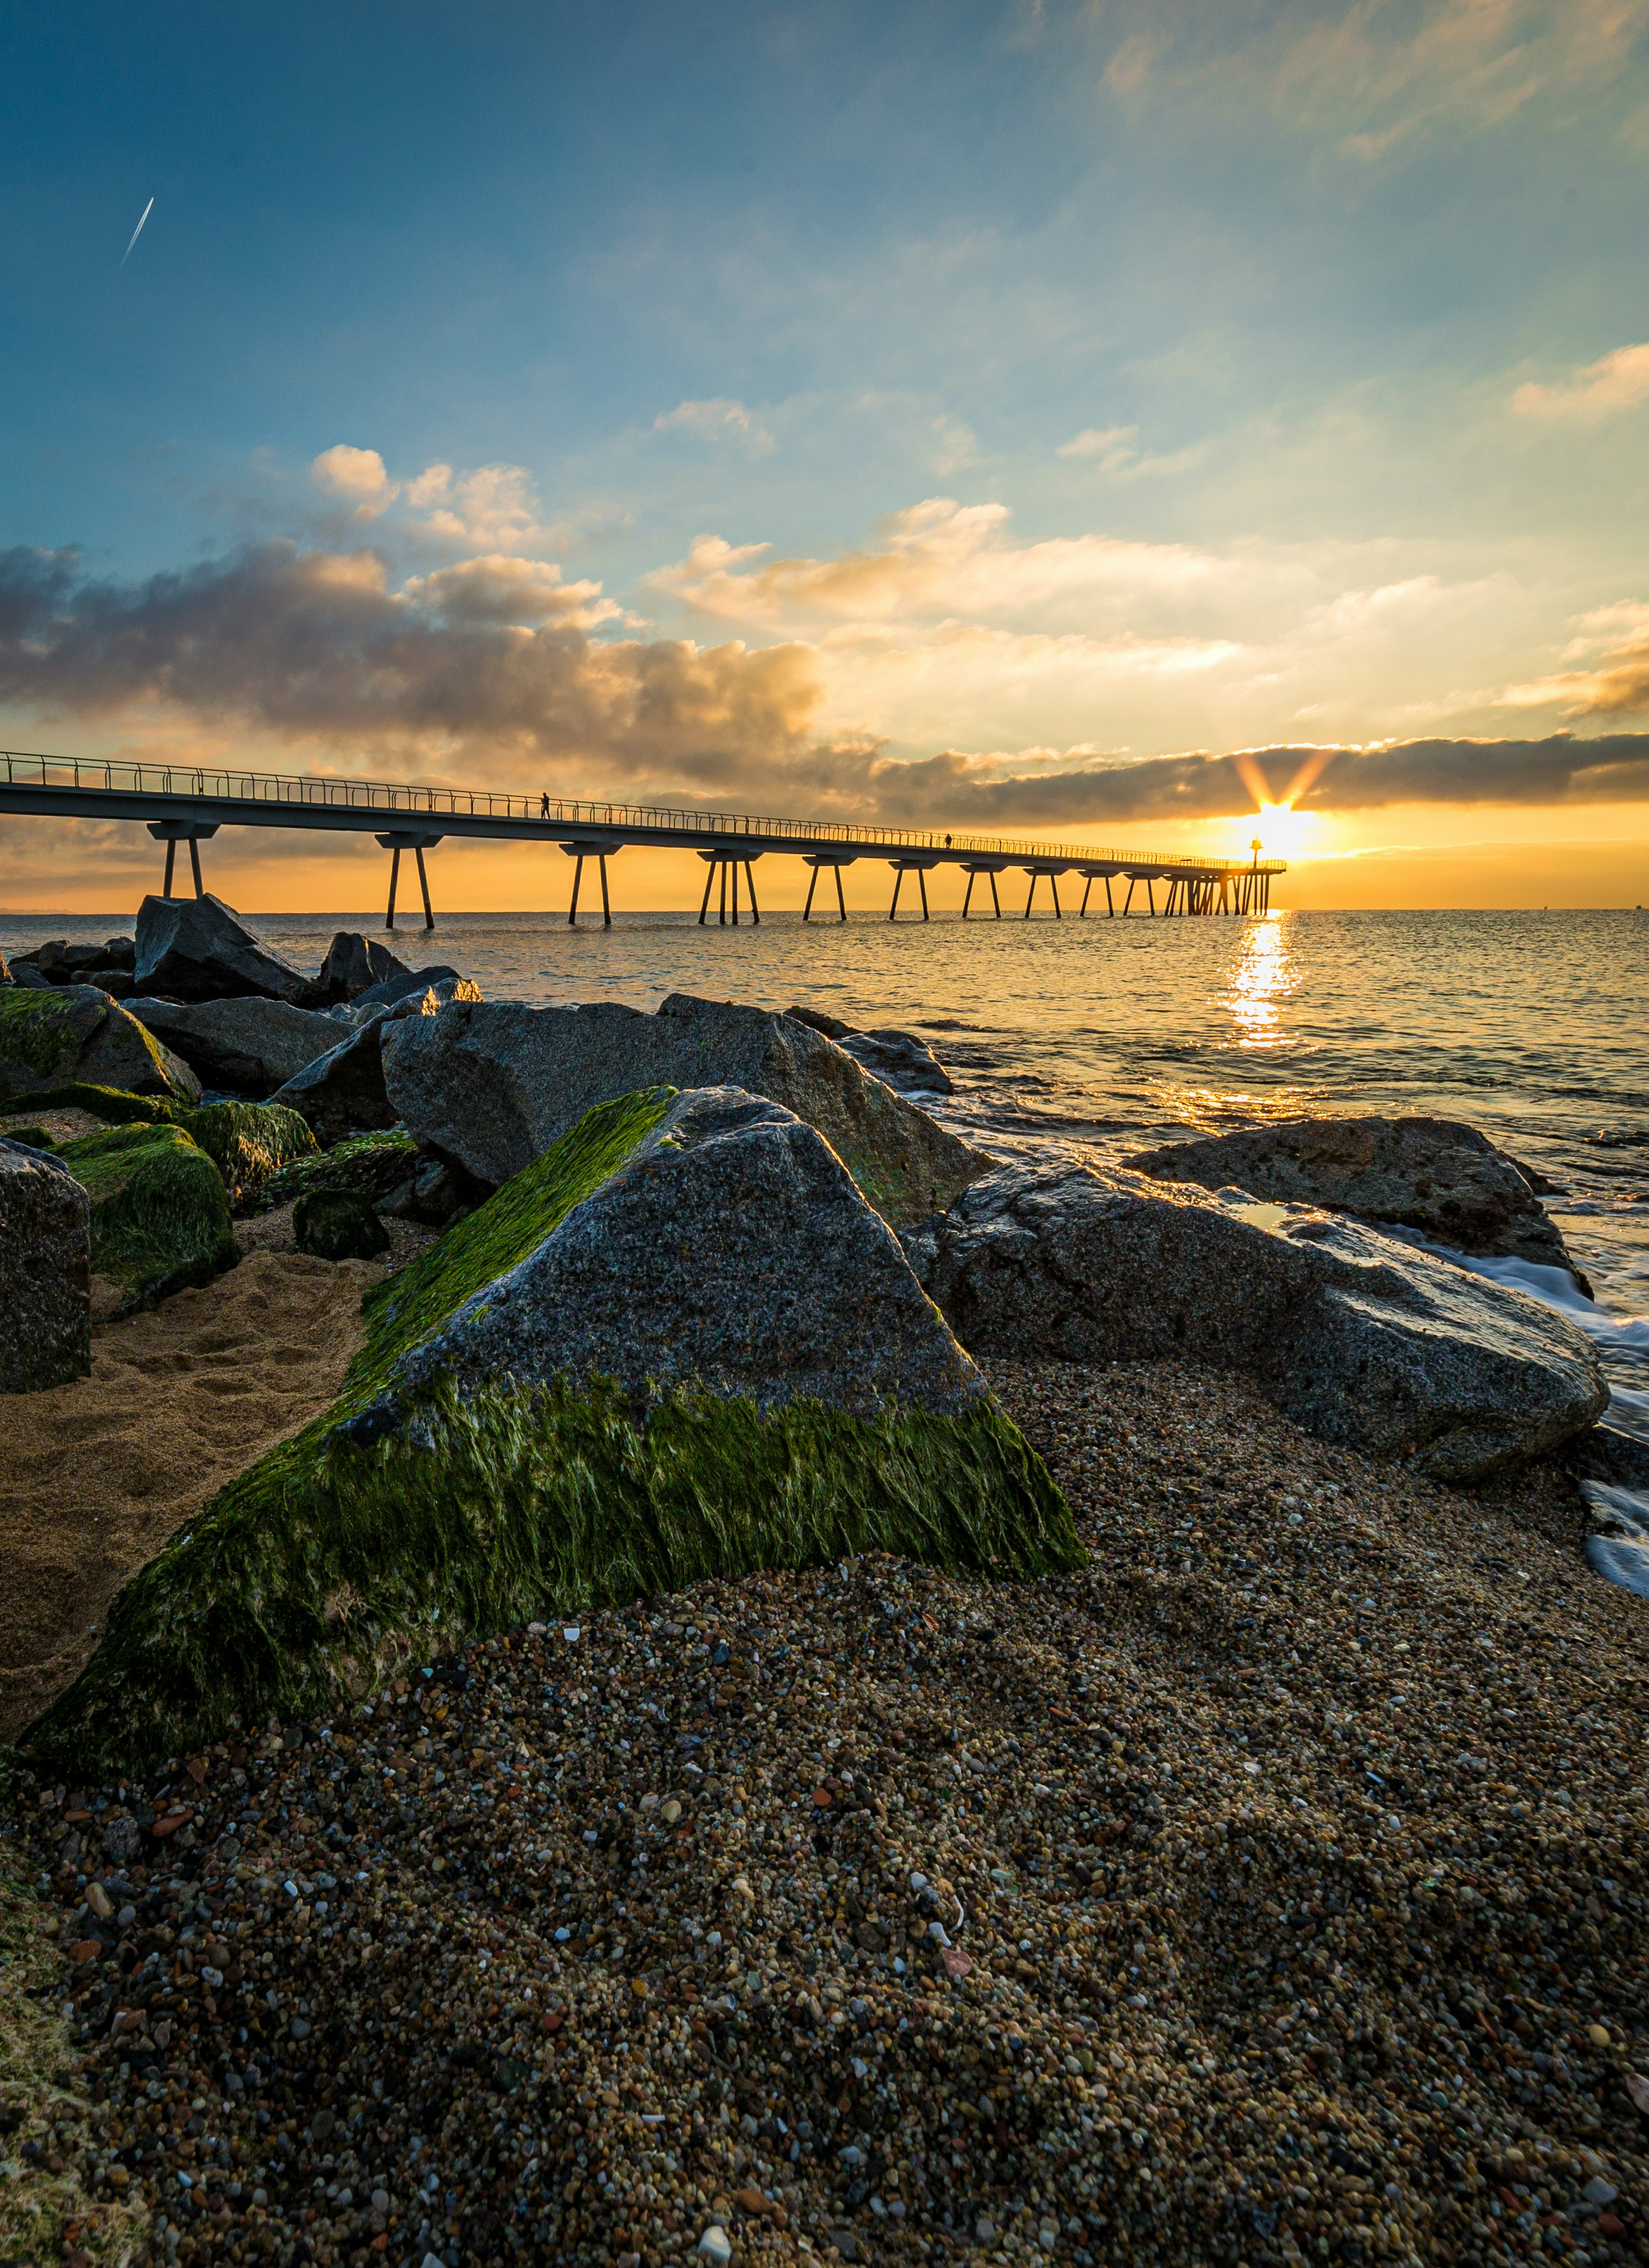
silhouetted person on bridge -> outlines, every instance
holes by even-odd
[[[549,799],[547,792],[541,796],[541,817],[548,819],[550,814],[549,810]]]

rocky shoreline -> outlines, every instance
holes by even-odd
[[[1639,2253],[1649,2073],[1643,1979],[1642,1605],[1587,1565],[1615,1454],[1594,1350],[1563,1317],[1380,1227],[1554,1256],[1530,1174],[1468,1129],[1428,1121],[1307,1123],[1101,1171],[1075,1156],[1002,1163],[956,1140],[918,1106],[946,1074],[909,1036],[671,996],[657,1012],[488,1004],[453,969],[412,970],[342,935],[314,978],[288,968],[210,901],[146,902],[130,968],[60,944],[0,983],[0,1368],[18,1410],[85,1371],[90,1341],[29,1287],[114,1282],[129,1314],[195,1283],[202,1336],[240,1245],[295,1239],[311,1270],[394,1248],[323,1407],[223,1486],[119,1593],[84,1669],[26,1737],[11,1765],[33,1972],[83,2059],[71,2100],[0,2076],[1,2211],[71,2257],[490,2268],[495,2260],[1201,2262],[1629,2260]]]

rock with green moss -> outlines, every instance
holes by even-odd
[[[293,1237],[297,1250],[330,1262],[375,1258],[389,1248],[389,1234],[369,1203],[356,1192],[322,1188],[298,1197],[293,1208]]]
[[[256,1198],[271,1174],[298,1160],[318,1155],[318,1145],[306,1122],[297,1112],[275,1105],[224,1102],[197,1108],[180,1116],[185,1131],[216,1163],[233,1205],[246,1205]]]
[[[0,1395],[46,1390],[86,1374],[90,1369],[89,1203],[86,1191],[57,1159],[8,1139],[0,1139]]]
[[[803,1566],[874,1548],[953,1571],[1022,1578],[1077,1565],[1081,1555],[1064,1500],[910,1277],[900,1247],[817,1134],[790,1114],[747,1095],[675,1096],[665,1089],[600,1105],[365,1302],[366,1335],[335,1406],[228,1487],[121,1593],[87,1670],[35,1729],[27,1745],[44,1761],[85,1771],[175,1754],[241,1722],[321,1710],[426,1650],[518,1623],[765,1567]]]
[[[278,1170],[264,1183],[261,1197],[267,1206],[288,1203],[313,1189],[350,1189],[373,1204],[409,1183],[417,1168],[420,1158],[416,1145],[407,1135],[393,1129],[348,1138],[324,1151],[318,1148]]]
[[[175,1124],[182,1123],[189,1106],[163,1096],[138,1095],[125,1090],[86,1082],[70,1082],[46,1089],[33,1090],[9,1098],[3,1106],[9,1114],[27,1110],[81,1110],[109,1124],[121,1125],[135,1123]]]
[[[675,994],[652,1016],[613,1002],[571,1008],[453,1005],[437,1015],[386,1027],[381,1045],[388,1108],[416,1138],[488,1182],[502,1183],[595,1103],[644,1086],[735,1086],[782,1104],[817,1129],[845,1163],[865,1197],[894,1226],[905,1226],[946,1208],[992,1163],[866,1071],[833,1041],[791,1019],[754,1008]]]
[[[86,1083],[195,1103],[202,1089],[194,1071],[107,994],[91,985],[70,984],[43,990],[7,988],[0,990],[0,1101],[76,1083]]]
[[[239,1259],[224,1183],[214,1161],[178,1126],[120,1125],[63,1144],[55,1155],[91,1196],[91,1271],[119,1286],[129,1307],[147,1304],[182,1288],[204,1285]]]

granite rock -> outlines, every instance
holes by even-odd
[[[303,1116],[323,1145],[329,1145],[353,1133],[389,1128],[396,1123],[396,1114],[386,1099],[381,1050],[383,1020],[376,1018],[309,1064],[269,1098],[271,1102],[291,1108]]]
[[[1432,1478],[1460,1483],[1556,1447],[1594,1423],[1609,1398],[1591,1343],[1554,1309],[1348,1219],[1283,1204],[1225,1201],[1129,1175],[1109,1178],[1078,1162],[1003,1167],[975,1184],[946,1215],[906,1237],[914,1268],[964,1344],[976,1356],[1055,1357],[1086,1364],[1168,1358],[1203,1361],[1249,1373],[1280,1408],[1320,1438],[1383,1457],[1406,1454]]]
[[[870,1203],[895,1226],[915,1221],[948,1204],[991,1163],[862,1068],[835,1042],[780,1014],[674,994],[652,1016],[613,1002],[563,1008],[456,1004],[432,1018],[415,1018],[385,1031],[383,1061],[389,1107],[418,1141],[491,1183],[505,1182],[596,1103],[648,1086],[736,1086],[782,1104],[825,1136]]]
[[[188,1061],[206,1084],[262,1100],[338,1043],[338,1027],[329,1016],[283,1001],[253,995],[185,1004],[137,995],[126,1005],[153,1034]]]
[[[953,1082],[929,1044],[916,1035],[890,1027],[865,1031],[813,1010],[793,1006],[785,1012],[786,1017],[836,1042],[865,1069],[901,1093],[950,1094],[954,1091]]]
[[[323,1006],[351,1001],[371,987],[412,973],[387,946],[358,932],[338,932],[334,936],[313,983],[314,996]]]
[[[1564,1268],[1589,1292],[1557,1228],[1537,1202],[1536,1185],[1548,1186],[1469,1124],[1435,1117],[1299,1117],[1208,1139],[1131,1154],[1124,1162],[1157,1180],[1197,1185],[1211,1190],[1233,1186],[1260,1200],[1317,1206],[1368,1221],[1405,1226],[1439,1244],[1480,1256],[1518,1257],[1536,1264]]]
[[[416,970],[399,966],[397,971],[362,990],[350,1004],[359,1010],[374,1006],[391,1007],[409,994],[423,993],[436,986],[458,980],[460,973],[447,964],[437,964]],[[473,997],[480,1000],[479,988],[474,989]]]
[[[31,989],[20,985],[9,988],[0,1004],[0,1098],[75,1083],[105,1086],[136,1094],[166,1096],[191,1103],[198,1101],[202,1086],[191,1069],[122,1006],[97,987],[73,984]]]
[[[37,1391],[65,1383],[90,1373],[90,1197],[70,1172],[51,1155],[0,1138],[0,1395]]]
[[[134,977],[138,992],[187,1002],[255,995],[301,1005],[313,995],[310,981],[288,963],[267,950],[224,902],[209,894],[200,898],[170,899],[151,895],[144,899],[137,917]]]
[[[405,1357],[363,1427],[370,1434],[382,1425],[387,1408],[445,1380],[460,1393],[506,1376],[522,1386],[611,1377],[643,1408],[662,1389],[695,1385],[719,1396],[749,1397],[761,1410],[805,1396],[862,1417],[894,1406],[959,1416],[986,1398],[984,1381],[921,1290],[892,1231],[865,1202],[829,1145],[787,1108],[738,1090],[720,1087],[682,1093],[624,1166],[564,1219],[524,1261],[469,1298],[443,1329]]]

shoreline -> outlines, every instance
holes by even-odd
[[[1231,1376],[1170,1366],[990,1364],[990,1380],[1069,1494],[1091,1557],[1083,1572],[1022,1587],[953,1581],[896,1561],[702,1586],[687,1597],[475,1646],[367,1713],[254,1738],[128,1792],[168,1834],[137,1830],[117,1891],[158,1993],[131,2025],[111,1945],[86,1954],[72,1984],[101,2145],[154,2149],[153,2107],[186,2128],[102,2193],[162,2201],[188,2259],[306,2244],[317,2261],[424,2259],[414,2173],[436,2163],[442,2203],[427,2240],[443,2258],[684,2261],[716,2219],[744,2259],[1104,2261],[1521,2260],[1557,2226],[1584,2264],[1637,2258],[1649,2166],[1628,2075],[1649,2071],[1640,1948],[1645,1912],[1642,1603],[1590,1573],[1574,1484],[1551,1465],[1458,1492],[1323,1447]],[[47,1828],[88,1790],[33,1804],[28,1842],[47,1911],[75,1928]]]

